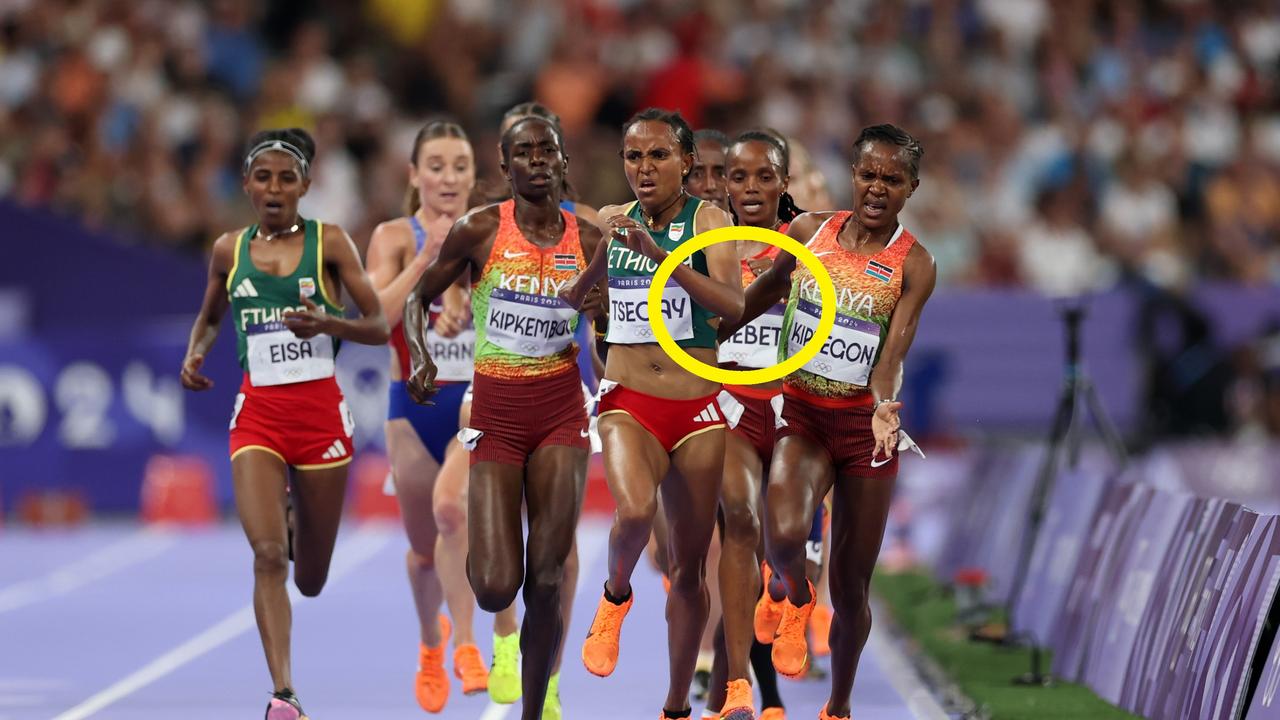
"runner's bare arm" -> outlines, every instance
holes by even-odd
[[[227,284],[234,260],[236,234],[227,233],[216,239],[212,250],[206,288],[202,303],[192,327],[188,347],[180,373],[181,382],[188,390],[201,391],[213,387],[213,382],[199,372],[206,355],[218,336],[221,322],[230,304]]]
[[[482,268],[498,226],[499,215],[493,204],[470,212],[455,223],[443,243],[438,256],[424,271],[415,288],[407,298],[403,318],[404,331],[411,362],[411,374],[407,381],[407,389],[416,402],[426,404],[435,392],[434,379],[437,370],[428,353],[425,334],[426,323],[425,310],[427,303],[441,294],[471,267],[475,269]]]
[[[607,281],[603,275],[598,282],[585,293],[579,309],[591,324],[593,332],[581,352],[588,353],[596,376],[603,377],[604,365],[601,346],[605,348],[603,352],[607,352],[607,345],[603,341],[603,336],[607,332],[608,314]],[[603,232],[580,215],[579,230],[584,256],[593,257],[600,247],[606,245]]]
[[[588,206],[579,203],[575,203],[574,214],[581,219],[603,231],[605,228],[605,224],[600,212]]]
[[[320,271],[327,274],[329,267],[336,269],[340,287],[332,289],[337,297],[345,287],[360,313],[356,318],[346,318],[326,312],[320,308],[308,297],[301,297],[306,311],[286,311],[282,316],[284,324],[299,338],[307,338],[323,334],[358,343],[370,345],[386,344],[390,332],[376,293],[365,271],[355,244],[347,233],[337,225],[325,224],[322,233],[323,253],[326,267]]]
[[[721,325],[718,334],[720,340],[726,340],[739,329],[758,317],[769,308],[785,299],[790,290],[791,284],[790,277],[796,266],[796,258],[788,252],[783,251],[778,253],[770,267],[758,276],[744,292],[744,310],[740,319],[734,323],[725,323]],[[793,220],[786,235],[804,244],[809,240],[825,218],[824,214],[806,213]]]
[[[489,241],[497,230],[498,212],[486,212],[493,205],[467,213],[456,222],[443,243],[438,256],[423,272],[415,288],[407,297],[403,319],[406,338],[412,356],[416,343],[425,356],[424,333],[426,316],[424,311],[428,304],[461,278],[469,267],[480,268],[484,263],[478,261],[478,249]]]
[[[581,309],[587,294],[593,286],[600,286],[606,284],[607,268],[607,255],[609,243],[595,223],[583,218],[579,224],[580,236],[583,246],[584,256],[589,258],[587,267],[558,293],[560,299],[575,309]],[[593,228],[597,231],[595,235],[595,243],[588,245],[588,228]],[[600,216],[607,211],[616,213],[622,206],[607,206],[600,211]]]
[[[733,244],[723,243],[706,247],[705,253],[709,273],[705,275],[682,263],[675,268],[671,277],[683,287],[693,301],[727,322],[736,322],[743,312],[743,298],[737,254]],[[632,218],[618,215],[609,218],[609,224],[619,232],[624,231],[628,248],[658,263],[664,261],[669,253],[660,247],[642,225]],[[732,220],[728,213],[713,206],[704,204],[698,211],[694,224],[695,235],[713,229],[731,226]]]
[[[468,292],[469,288],[468,278],[464,275],[460,275],[441,297],[441,311],[435,321],[435,331],[444,338],[451,338],[457,336],[467,325],[470,319],[471,311]]]
[[[877,404],[872,420],[872,429],[875,442],[873,457],[891,457],[897,446],[897,432],[900,426],[899,412],[903,404],[895,398],[901,382],[902,363],[913,341],[921,312],[935,286],[936,270],[934,259],[922,245],[915,243],[904,262],[903,292],[892,314],[879,359],[871,372],[870,387]]]
[[[936,280],[936,268],[933,257],[918,241],[910,250],[904,262],[903,292],[892,314],[879,358],[870,375],[870,386],[875,399],[894,399],[899,385],[903,361],[913,341],[922,309],[934,289]]]
[[[402,224],[401,219],[379,223],[372,234],[368,250],[368,273],[372,284],[376,291],[389,325],[394,326],[401,320],[404,302],[420,275],[427,265],[427,258],[424,254],[412,252],[412,246],[406,242],[407,236],[396,224]]]
[[[591,263],[595,263],[597,258],[601,267],[607,267],[606,259],[608,242],[602,230],[588,221],[583,220],[579,224],[579,235],[583,248],[584,255],[592,258]],[[599,306],[595,307],[593,302],[593,309],[603,311],[601,315],[607,319],[607,273],[599,273],[599,277],[584,292],[584,296],[594,288],[598,293]]]

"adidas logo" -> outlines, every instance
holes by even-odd
[[[721,420],[720,416],[717,410],[714,401],[704,408],[701,413],[694,418],[694,422],[717,422]]]
[[[236,288],[232,294],[232,297],[238,298],[249,297],[258,297],[258,293],[256,289],[249,278],[245,278]]]
[[[346,456],[347,452],[341,441],[335,440],[322,456],[322,459],[329,460],[335,460]]]

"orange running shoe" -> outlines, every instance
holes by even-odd
[[[746,679],[730,680],[727,685],[726,699],[719,716],[721,720],[755,720],[754,704],[751,685]]]
[[[816,594],[811,583],[806,581],[811,594],[811,600],[804,605],[797,607],[788,600],[784,602],[784,612],[773,642],[772,658],[775,669],[781,674],[795,680],[804,674],[808,661],[808,652],[806,630],[809,618],[816,604]]]
[[[472,644],[465,644],[457,647],[454,652],[454,675],[462,681],[462,691],[468,696],[486,692],[488,688],[489,672],[476,645]]]
[[[753,624],[756,641],[762,644],[771,644],[774,640],[777,628],[782,617],[785,601],[774,601],[768,591],[772,574],[767,564],[762,566],[763,591],[756,605]]]
[[[441,614],[438,621],[440,629],[441,639],[439,646],[432,648],[420,643],[420,652],[419,663],[415,678],[415,695],[420,706],[429,713],[440,713],[446,704],[449,693],[449,682],[444,666],[444,653],[451,631],[451,623],[445,615]]]
[[[819,720],[851,720],[851,715],[839,716],[832,715],[827,712],[827,706],[825,703],[819,715]]]
[[[784,708],[778,707],[771,707],[767,708],[764,708],[760,716],[759,720],[786,720],[786,713]]]
[[[597,611],[582,649],[582,658],[585,666],[591,673],[601,677],[606,677],[612,673],[616,666],[619,653],[620,630],[624,619],[633,603],[634,594],[620,605],[612,603],[603,594],[599,602]]]
[[[811,634],[812,650],[817,657],[824,657],[830,655],[829,636],[833,615],[833,610],[825,604],[818,604],[814,609],[809,621],[809,630]]]

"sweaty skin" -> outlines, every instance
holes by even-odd
[[[508,608],[522,587],[526,610],[520,638],[522,657],[523,717],[530,720],[541,716],[547,685],[563,634],[562,593],[564,564],[572,546],[585,479],[588,451],[567,446],[549,445],[533,451],[523,467],[495,462],[478,462],[471,466],[469,500],[469,577],[480,608],[493,613]],[[526,240],[541,248],[555,247],[567,230],[559,205],[564,169],[563,152],[549,122],[532,118],[517,122],[509,133],[510,153],[502,167],[513,187],[516,223]],[[417,402],[428,402],[434,388],[435,367],[427,353],[423,331],[423,305],[469,269],[473,283],[478,283],[491,254],[500,223],[500,205],[488,205],[466,214],[453,226],[435,262],[426,269],[406,305],[405,326],[413,368],[407,388]],[[593,254],[602,237],[599,230],[587,221],[575,217],[584,255]],[[521,520],[521,506],[527,502],[529,531],[526,545]]]
[[[848,716],[850,696],[860,656],[872,624],[867,592],[883,535],[894,482],[849,476],[838,478],[825,450],[806,436],[788,435],[777,442],[769,475],[765,534],[770,564],[780,574],[789,603],[799,607],[812,599],[805,575],[805,543],[817,504],[834,488],[832,513],[830,579],[835,618],[831,629],[832,687],[827,709],[833,716]],[[853,168],[854,214],[836,236],[841,247],[854,254],[870,255],[884,249],[898,227],[898,214],[917,185],[905,149],[884,141],[869,141],[860,148]],[[891,316],[880,355],[871,373],[869,390],[879,402],[871,422],[875,442],[874,457],[890,457],[897,445],[901,403],[893,399],[902,373],[902,362],[914,338],[921,312],[937,280],[933,257],[917,242],[905,258],[903,290]],[[774,264],[747,289],[742,323],[746,322],[786,296],[797,259],[781,252]],[[832,212],[803,214],[791,224],[787,234],[802,243],[808,241]],[[721,335],[735,331],[736,325],[721,328]]]
[[[291,607],[286,587],[289,570],[286,518],[286,488],[290,488],[288,467],[273,453],[263,450],[240,452],[231,463],[236,510],[253,553],[255,615],[275,693],[293,688],[291,669]],[[262,234],[273,240],[250,239],[249,256],[259,271],[278,276],[288,276],[301,260],[304,250],[304,232],[286,232],[298,221],[297,205],[311,184],[290,154],[268,150],[254,160],[243,180],[243,188],[257,215]],[[324,334],[349,341],[375,345],[387,342],[388,326],[352,239],[338,226],[326,224],[323,228],[324,283],[339,298],[344,287],[361,314],[351,320],[326,313],[307,298],[302,298],[305,310],[284,312],[284,323],[299,339]],[[293,482],[294,582],[304,596],[318,596],[326,581],[344,501],[348,466],[295,471]],[[195,392],[211,389],[214,383],[199,371],[216,338],[230,302],[226,286],[235,261],[235,247],[242,230],[221,235],[214,243],[205,294],[193,326],[180,377],[184,387]]]

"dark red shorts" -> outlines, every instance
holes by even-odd
[[[580,374],[574,365],[562,373],[546,377],[518,380],[497,378],[476,373],[474,377],[472,406],[469,430],[481,433],[471,450],[470,461],[472,465],[481,462],[495,462],[523,467],[534,451],[545,446],[557,445],[590,450],[589,422],[585,406]]]
[[[354,422],[336,380],[332,378],[282,385],[254,387],[245,373],[230,424],[230,453],[232,459],[244,452],[255,449],[270,452],[287,464],[303,470],[322,469],[347,464],[352,460]]]
[[[752,386],[725,385],[725,389],[743,406],[743,414],[732,431],[750,442],[763,462],[763,466],[767,470],[770,464],[776,439],[776,417],[770,401],[779,391],[775,389],[762,390]]]
[[[612,413],[627,413],[658,440],[667,452],[671,453],[691,437],[710,431],[727,428],[727,424],[717,399],[718,393],[694,399],[678,400],[657,397],[631,390],[621,385],[615,385],[600,397],[597,415],[602,418]]]
[[[851,477],[875,479],[893,479],[897,476],[899,454],[896,449],[891,459],[872,457],[875,444],[871,428],[873,399],[869,392],[855,404],[843,402],[837,404],[785,386],[782,418],[786,425],[777,429],[777,439],[793,435],[803,436],[824,449],[831,458],[837,477]]]

